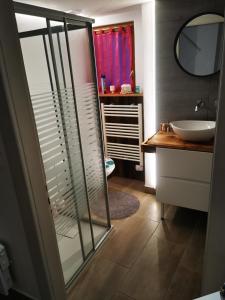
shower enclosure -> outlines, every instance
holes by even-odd
[[[47,198],[57,241],[58,248],[65,284],[70,284],[106,236],[111,226],[110,222],[101,127],[96,79],[95,63],[92,36],[92,19],[82,17],[51,10],[18,3],[14,3],[15,14],[26,77],[29,89],[30,100],[27,104],[30,108],[36,130],[41,158],[41,162],[47,193]],[[92,207],[98,201],[103,201],[105,205],[105,218],[100,218],[92,212]],[[40,202],[47,199],[39,199]]]

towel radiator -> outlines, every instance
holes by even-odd
[[[101,105],[102,119],[104,138],[105,151],[106,155],[112,158],[117,159],[137,162],[141,166],[143,166],[143,155],[141,151],[141,144],[143,140],[143,121],[142,104],[121,105],[111,104],[107,105],[102,103]],[[135,119],[135,123],[131,123],[131,119]],[[110,141],[113,139],[115,141]]]

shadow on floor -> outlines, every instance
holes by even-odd
[[[137,196],[140,202],[140,208],[135,214],[125,219],[112,221],[114,227],[111,234],[92,260],[80,275],[74,288],[70,296],[72,300],[173,300],[189,300],[200,297],[202,267],[206,232],[207,214],[192,210],[166,206],[165,217],[165,221],[161,222],[160,217],[160,206],[156,201],[154,196],[144,193],[144,185],[141,181],[112,177],[109,182],[109,186],[131,194]]]

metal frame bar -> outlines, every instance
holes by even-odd
[[[165,204],[161,202],[161,220],[163,221],[165,218]]]
[[[81,158],[83,167],[84,175],[84,181],[86,193],[87,203],[88,211],[90,222],[90,226],[92,241],[93,249],[95,249],[95,243],[93,229],[92,219],[91,217],[90,204],[88,192],[86,179],[86,175],[84,161],[82,146],[81,138],[81,134],[79,121],[78,110],[76,101],[76,97],[74,81],[72,63],[70,49],[68,32],[67,27],[67,21],[68,20],[64,19],[64,26],[66,42],[67,51],[69,66],[70,73],[71,79],[72,89],[74,100],[75,113],[77,122],[78,136],[80,142]]]
[[[90,51],[92,70],[92,73],[93,79],[95,86],[96,99],[98,103],[97,107],[98,115],[98,121],[101,139],[100,138],[101,143],[101,147],[102,165],[104,181],[105,199],[106,206],[107,218],[108,228],[111,228],[110,213],[109,206],[108,191],[107,184],[107,180],[105,164],[104,148],[103,133],[102,123],[101,116],[101,110],[99,97],[98,90],[97,85],[98,87],[97,80],[97,75],[95,57],[95,53],[93,41],[92,25],[91,24],[87,24],[88,35],[89,39]]]
[[[62,99],[60,91],[60,85],[58,76],[57,65],[55,56],[53,40],[52,36],[50,20],[48,19],[46,19],[47,26],[48,32],[49,41],[51,54],[52,58],[53,67],[55,78],[57,89],[59,101],[62,108],[63,108]],[[74,201],[76,213],[77,213],[77,220],[79,235],[82,253],[83,259],[85,262],[86,257],[84,248],[83,239],[80,221],[79,212],[76,201]],[[68,144],[68,143],[65,138],[67,151],[68,161],[70,169],[70,172],[72,168],[71,165],[71,160],[68,149],[69,149]],[[61,116],[64,122],[64,120],[63,111],[61,109]]]
[[[18,33],[20,38],[25,38],[37,36],[42,35],[47,35],[48,33],[47,28],[41,28],[43,29],[32,30]],[[73,22],[77,25],[71,24],[68,29],[69,31],[74,30],[82,28],[86,28],[86,23],[82,22],[79,22],[75,21]],[[52,34],[62,32],[62,27],[60,26],[53,26],[52,29]]]
[[[104,153],[107,157],[108,155],[107,142],[106,129],[105,131],[106,127],[105,129],[106,124],[104,114],[104,103],[102,103],[100,104],[101,108],[101,115],[102,125],[103,137]]]
[[[61,45],[60,39],[59,32],[56,33],[57,37],[58,48],[59,50],[60,60],[62,72],[63,78],[64,88],[66,88],[66,83],[65,72],[64,68],[63,59]]]
[[[47,36],[43,35],[43,41],[45,53],[46,59],[48,70],[50,82],[52,92],[54,89],[54,87],[52,77],[50,65],[50,62],[48,52],[46,41],[46,37]]]

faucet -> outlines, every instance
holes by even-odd
[[[205,108],[205,102],[204,101],[200,99],[200,100],[197,101],[195,108],[195,112],[197,112],[202,109]]]

